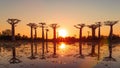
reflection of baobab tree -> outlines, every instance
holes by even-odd
[[[85,25],[86,24],[78,24],[73,26],[76,27],[78,30],[79,28],[79,54],[80,56],[78,57],[84,58],[83,54],[82,53],[82,30]]]
[[[56,28],[60,27],[57,25],[59,24],[52,24],[49,26],[53,28],[53,39],[54,47],[53,45],[54,50],[53,57],[57,57],[56,52]]]
[[[34,49],[33,48],[34,44],[35,43],[31,42],[31,56],[29,57],[28,58],[32,60],[32,59],[36,59],[38,57],[35,57],[34,53]]]
[[[8,45],[9,44],[9,46],[12,46],[12,58],[8,61],[12,64],[19,63],[23,62],[19,60],[16,56],[16,47],[15,46],[21,45],[19,43],[9,42],[11,43],[5,43],[5,45]]]
[[[12,41],[16,40],[15,39],[15,27],[18,22],[20,22],[20,20],[16,19],[8,19],[7,22],[11,25],[12,35]]]
[[[38,47],[37,42],[34,43],[35,47],[35,55],[38,55],[38,50],[37,52]]]
[[[91,53],[89,55],[93,57],[98,55],[95,53],[95,44],[96,46],[95,41],[95,31],[98,26],[99,25],[91,24],[93,25],[88,25],[88,27],[92,29],[92,46]]]
[[[41,59],[45,59],[44,48],[45,50],[44,43],[44,28],[46,24],[44,23],[39,23],[41,28],[42,28],[42,54]]]
[[[12,47],[12,58],[8,61],[12,64],[19,63],[22,62],[17,58],[16,57],[16,48],[14,47]]]
[[[46,52],[48,53],[49,52],[48,49],[48,33],[49,29],[46,29]]]
[[[102,48],[100,48],[102,44],[101,40],[99,40],[98,43],[98,61],[100,58],[100,49]]]
[[[33,29],[35,25],[36,27],[36,24],[34,23],[28,23],[30,24],[26,24],[31,28],[31,40],[33,40]]]
[[[108,61],[112,61],[110,60],[115,61],[116,61],[112,56],[112,43],[113,31],[113,24],[114,26],[117,22],[118,24],[118,21],[108,21],[104,22],[106,26],[110,26],[110,30],[108,42],[109,42],[108,46],[109,44],[109,56],[104,58],[104,60]]]
[[[89,55],[93,57],[97,56],[97,53],[95,53],[96,48],[95,50],[96,43],[94,42],[92,42],[92,46],[91,53]]]

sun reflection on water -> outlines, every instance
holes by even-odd
[[[60,50],[61,48],[62,50],[66,48],[66,45],[63,43],[59,46]]]

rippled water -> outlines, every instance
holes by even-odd
[[[16,44],[8,42],[4,43],[1,42],[0,47],[0,68],[120,68],[120,44],[114,44],[112,48],[112,58],[104,58],[109,56],[109,51],[108,44],[100,44],[94,43],[96,44],[88,43],[80,43],[68,44],[61,42],[62,43],[57,43],[56,46],[56,48],[54,47],[55,45],[51,42],[49,42],[47,46],[46,43],[28,43],[24,42],[14,43]],[[55,50],[55,48],[56,49],[56,53]]]

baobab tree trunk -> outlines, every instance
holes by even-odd
[[[113,25],[111,25],[110,28],[110,34],[109,35],[110,39],[112,39],[113,29]]]
[[[13,23],[12,26],[12,41],[15,41],[15,27]]]
[[[82,41],[82,28],[80,28],[79,39],[79,41]]]
[[[93,27],[92,32],[92,38],[95,39],[95,29]]]
[[[35,41],[37,38],[37,29],[35,27]]]
[[[100,27],[99,25],[98,36],[100,40]]]
[[[56,41],[56,28],[54,28],[54,41]]]
[[[31,26],[31,42],[33,39],[33,28]]]
[[[44,27],[42,27],[42,40],[44,43]]]

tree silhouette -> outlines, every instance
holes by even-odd
[[[108,42],[109,42],[108,46],[109,44],[109,56],[104,58],[103,60],[108,61],[112,61],[110,60],[115,61],[116,61],[112,56],[112,43],[113,31],[113,24],[114,26],[117,22],[118,24],[118,21],[106,21],[103,23],[107,26],[110,26],[110,30]]]
[[[44,50],[45,49],[44,44],[44,28],[46,24],[47,23],[42,23],[44,22],[40,23],[39,22],[41,29],[42,27],[42,55],[41,59],[45,59]]]
[[[56,28],[60,27],[59,26],[58,24],[52,24],[49,26],[53,28],[53,37],[54,49],[53,57],[57,58],[55,57],[57,57],[56,54]]]
[[[78,30],[79,28],[79,40],[83,39],[82,38],[82,28],[86,25],[84,24],[78,24],[73,26],[76,27]]]
[[[15,28],[16,24],[20,22],[20,20],[18,19],[8,19],[7,22],[11,25],[12,35],[12,41],[16,40],[15,39]]]
[[[33,28],[37,25],[34,23],[28,23],[27,26],[29,26],[31,29],[31,40],[33,40]]]
[[[95,37],[95,31],[98,26],[99,25],[93,24],[87,26],[92,29],[92,38],[94,41]]]
[[[37,27],[38,27],[36,23],[33,28],[34,28],[35,32],[35,41],[37,38]]]
[[[113,31],[113,26],[117,23],[119,22],[117,21],[106,21],[103,23],[107,26],[110,26],[109,38],[112,39]]]
[[[100,33],[101,35],[101,31],[100,27],[102,26],[101,22],[96,22],[96,25],[98,25],[98,36],[99,40],[101,36]]]
[[[42,28],[42,39],[44,42],[44,28],[46,24],[47,23],[41,22],[43,23],[39,23],[41,28]]]

